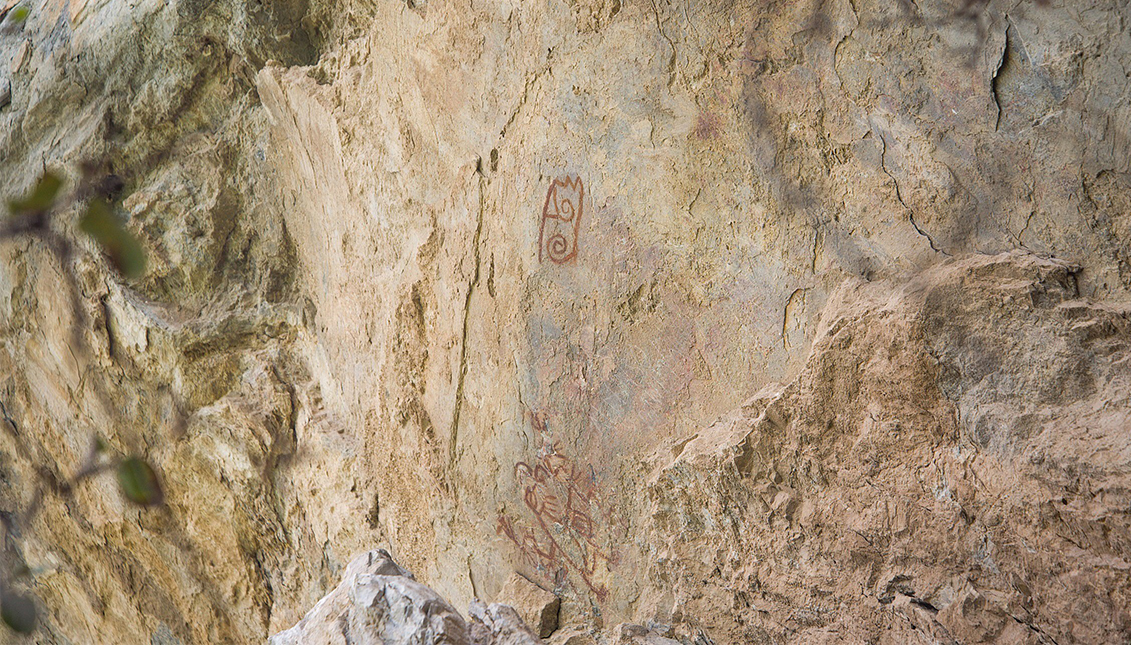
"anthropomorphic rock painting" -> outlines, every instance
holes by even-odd
[[[596,475],[592,466],[579,464],[561,452],[560,442],[549,440],[531,462],[518,462],[515,467],[516,479],[522,491],[523,503],[533,516],[534,524],[518,522],[504,514],[498,518],[497,532],[514,542],[524,559],[535,567],[559,588],[564,587],[571,574],[575,574],[601,602],[607,599],[608,591],[605,585],[596,583],[595,576],[601,568],[615,564],[616,556],[600,545],[597,534],[598,523],[603,517]],[[545,423],[536,415],[533,422],[536,428],[545,429]]]

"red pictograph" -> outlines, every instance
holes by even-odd
[[[548,447],[541,449],[533,462],[519,462],[515,467],[515,473],[522,491],[523,503],[533,516],[534,524],[518,522],[503,514],[498,518],[497,533],[505,536],[515,543],[523,557],[559,586],[564,584],[571,572],[577,575],[602,603],[608,598],[607,586],[597,584],[594,579],[601,562],[612,565],[616,562],[616,556],[600,546],[593,515],[602,511],[595,473],[591,466],[580,466],[560,452],[560,443],[552,442]],[[536,415],[533,422],[536,428],[544,431],[546,424]]]
[[[540,227],[539,254],[540,261],[547,257],[556,264],[564,264],[573,260],[577,255],[580,224],[583,213],[584,195],[584,185],[580,177],[572,178],[567,176],[563,179],[556,179],[552,181],[547,194]]]

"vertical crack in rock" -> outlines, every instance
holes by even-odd
[[[796,289],[791,293],[784,306],[782,320],[781,335],[783,347],[787,349],[791,347],[788,340],[787,331],[788,323],[791,317],[791,310],[794,304],[794,300],[798,295],[807,293],[811,288],[801,287]]]
[[[505,138],[507,131],[520,113],[527,102],[530,91],[543,75],[550,70],[552,63],[553,50],[552,47],[547,55],[546,64],[544,68],[534,73],[524,84],[523,91],[516,106],[501,129],[499,134],[500,138]]]
[[[1007,16],[1007,26],[1004,35],[1004,40],[998,61],[991,76],[990,83],[991,96],[996,108],[994,131],[998,131],[1001,122],[1002,114],[1000,87],[1000,77],[1003,70],[1009,65],[1011,53],[1010,51],[1011,47],[1010,41],[1014,36],[1012,24],[1008,22]]]
[[[880,162],[881,168],[884,173],[893,183],[897,200],[904,208],[907,212],[909,221],[917,233],[928,241],[930,248],[934,251],[943,255],[950,256],[951,254],[939,248],[935,243],[932,237],[917,224],[914,217],[914,212],[904,201],[898,181],[887,167],[886,163],[887,145],[886,138],[881,130],[872,124],[873,129],[876,133],[881,142],[881,151]]]
[[[667,85],[669,88],[673,86],[675,78],[677,54],[677,51],[673,41],[666,33],[663,28],[658,6],[656,0],[651,1],[652,6],[656,22],[657,29],[660,34],[669,45],[671,49],[671,54],[667,66],[667,72],[668,78]]]
[[[810,273],[813,275],[817,275],[817,261],[819,250],[820,235],[821,231],[820,226],[820,221],[814,226],[813,235],[813,243],[811,253]]]
[[[847,92],[847,88],[840,70],[839,60],[840,48],[846,41],[854,36],[856,30],[860,25],[859,16],[855,4],[855,0],[849,0],[848,5],[852,13],[854,24],[851,30],[839,39],[833,49],[833,56],[832,65],[834,74],[836,75],[842,91]],[[855,99],[851,97],[850,98],[855,104]]]
[[[1036,209],[1032,209],[1028,214],[1025,222],[1022,228],[1016,235],[1018,245],[1023,248],[1027,248],[1023,240],[1023,235],[1027,232],[1036,213]]]
[[[473,242],[474,264],[473,276],[470,282],[464,306],[459,366],[452,423],[450,431],[449,458],[450,465],[454,465],[457,457],[456,453],[461,412],[464,399],[464,385],[467,372],[467,351],[470,311],[473,296],[480,279],[480,244],[485,206],[485,185],[486,179],[482,171],[482,160],[477,161],[476,172],[478,179],[479,204],[477,226]]]

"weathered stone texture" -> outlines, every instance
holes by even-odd
[[[148,513],[125,506],[108,477],[84,483],[70,500],[49,494],[35,522],[9,537],[11,558],[28,564],[46,616],[40,643],[257,643],[294,625],[341,580],[350,557],[381,545],[454,607],[496,598],[516,571],[561,598],[559,642],[873,642],[1124,643],[1131,635],[1128,302],[1131,297],[1131,11],[1124,0],[881,1],[877,0],[216,0],[28,0],[29,20],[0,24],[0,199],[22,194],[47,166],[75,175],[87,159],[124,179],[119,212],[147,248],[150,270],[138,281],[122,281],[62,212],[55,227],[79,246],[62,264],[39,239],[0,240],[0,399],[12,422],[0,434],[0,512],[19,511],[38,489],[73,474],[97,432],[115,452],[144,454],[161,470],[168,506]]]
[[[507,580],[497,597],[499,602],[515,609],[523,621],[541,638],[549,637],[557,628],[560,609],[560,598],[538,586],[516,573]]]

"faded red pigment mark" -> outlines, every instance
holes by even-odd
[[[716,115],[702,109],[698,115],[696,126],[694,130],[695,137],[704,140],[718,138],[722,128],[720,118]]]
[[[540,228],[539,249],[539,261],[546,257],[556,264],[564,264],[574,259],[578,251],[578,240],[584,200],[584,186],[580,177],[572,178],[568,176],[564,179],[554,179],[549,188],[544,206]]]
[[[540,450],[534,463],[520,462],[515,466],[515,473],[523,490],[523,503],[534,517],[535,525],[518,523],[503,514],[497,520],[497,534],[504,535],[515,543],[523,557],[549,577],[557,587],[564,586],[571,572],[576,573],[602,603],[608,598],[606,586],[594,584],[593,578],[600,561],[615,565],[615,555],[604,550],[597,544],[596,525],[590,513],[601,505],[592,466],[580,467],[572,460],[559,452],[560,446],[556,441],[547,449]]]

